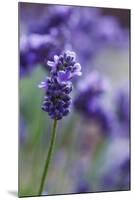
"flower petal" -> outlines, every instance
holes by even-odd
[[[81,65],[78,63],[76,63],[75,62],[74,67],[76,70],[77,71],[81,71]]]
[[[59,57],[60,56],[54,55],[54,62],[57,63],[58,63]]]
[[[49,61],[48,60],[47,65],[51,67],[55,67],[55,62],[51,61]]]
[[[76,58],[76,56],[75,52],[71,51],[66,51],[64,55],[65,56],[65,60],[66,59],[70,57],[74,62]]]
[[[82,74],[82,72],[78,71],[76,71],[73,73],[73,77],[74,75],[81,76]]]
[[[58,74],[58,81],[61,82],[65,82],[69,81],[71,77],[71,74],[68,70],[67,72],[63,71],[59,71]]]
[[[68,56],[74,57],[74,61],[76,57],[76,56],[75,52],[71,51],[67,51],[65,52],[67,55]]]
[[[81,76],[82,74],[82,72],[77,71],[79,72],[76,71],[72,73],[72,77],[77,76]]]
[[[46,88],[47,87],[47,83],[45,82],[41,82],[38,86],[38,88]]]

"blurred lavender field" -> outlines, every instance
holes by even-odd
[[[44,195],[93,192],[130,190],[130,95],[129,91],[130,73],[129,53],[130,10],[71,6],[52,5],[25,3],[19,3],[19,19],[20,31],[19,53],[20,61],[19,65],[20,87],[20,107],[19,130],[19,196],[36,196],[38,191],[50,138],[52,121],[47,114],[41,110],[41,104],[43,96],[42,92],[38,88],[38,84],[49,74],[49,67],[46,60],[53,60],[53,55],[59,55],[67,50],[76,52],[78,61],[82,67],[82,74],[81,78],[75,78],[72,99],[71,113],[66,118],[59,121],[56,142],[55,150],[48,174]]]

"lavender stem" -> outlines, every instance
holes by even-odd
[[[51,139],[48,152],[47,157],[45,163],[45,165],[42,177],[40,186],[39,190],[38,195],[41,195],[43,191],[45,182],[46,180],[46,178],[49,166],[52,154],[53,149],[56,136],[56,129],[57,125],[57,121],[55,118],[53,125],[53,127]]]

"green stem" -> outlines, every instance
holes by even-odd
[[[53,149],[56,136],[56,130],[57,124],[57,120],[54,120],[52,134],[50,143],[48,152],[46,160],[44,169],[42,177],[40,186],[39,190],[38,195],[41,195],[43,191],[46,178],[49,166],[49,165],[51,158]]]

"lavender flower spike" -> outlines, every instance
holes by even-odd
[[[42,104],[42,109],[47,112],[48,112],[49,116],[54,120],[51,139],[45,164],[42,177],[41,179],[41,183],[39,189],[38,195],[41,195],[44,187],[44,185],[46,178],[51,157],[52,156],[52,152],[54,145],[56,134],[57,120],[61,119],[69,113],[69,107],[71,103],[71,99],[70,94],[72,90],[72,81],[71,83],[72,78],[76,75],[81,75],[81,67],[79,63],[76,63],[75,59],[75,53],[73,52],[68,51],[61,55],[59,56],[55,55],[54,57],[54,61],[48,61],[47,63],[50,68],[50,77],[47,77],[46,81],[41,82],[41,83],[38,88],[42,88],[46,91],[46,95]]]
[[[54,61],[48,61],[47,63],[50,68],[50,77],[48,77],[46,81],[41,82],[41,83],[38,88],[42,88],[46,91],[46,95],[42,104],[42,109],[47,112],[52,119],[59,120],[61,119],[69,113],[69,107],[71,103],[71,99],[70,94],[72,90],[72,83],[71,81],[74,76],[79,76],[82,74],[81,71],[81,67],[79,63],[76,63],[76,57],[75,53],[70,51],[66,51],[64,54],[59,56],[55,55],[54,57]]]

